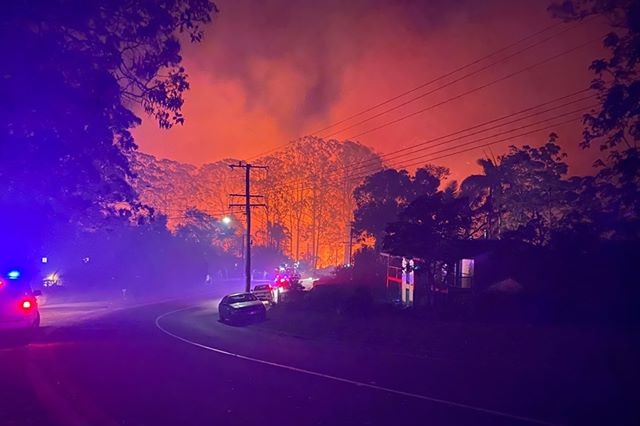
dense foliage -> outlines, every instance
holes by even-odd
[[[60,224],[74,223],[82,227],[97,227],[106,215],[132,215],[131,211],[143,210],[130,183],[132,175],[126,154],[136,148],[130,129],[141,122],[136,111],[142,110],[151,115],[162,128],[181,122],[182,95],[188,88],[185,69],[181,66],[181,37],[197,42],[203,37],[202,26],[210,21],[216,7],[209,0],[108,1],[51,0],[21,1],[5,3],[0,20],[0,41],[3,57],[0,91],[4,97],[0,109],[0,209],[4,212],[1,231],[36,247],[51,229]]]

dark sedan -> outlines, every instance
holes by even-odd
[[[219,318],[222,323],[237,323],[242,321],[263,320],[266,318],[266,309],[263,303],[252,293],[236,293],[224,297],[219,304],[218,308]]]

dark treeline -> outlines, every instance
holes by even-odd
[[[486,174],[470,176],[459,186],[454,182],[442,185],[447,172],[432,166],[418,169],[413,176],[404,170],[388,169],[368,177],[356,191],[355,227],[361,241],[371,247],[357,256],[354,269],[339,271],[342,280],[384,283],[386,260],[370,253],[383,253],[420,259],[420,267],[416,270],[415,307],[428,309],[435,292],[449,287],[446,310],[455,306],[454,281],[453,271],[460,258],[476,258],[473,294],[474,306],[461,306],[460,315],[515,315],[535,320],[605,320],[628,321],[637,318],[639,291],[634,271],[640,259],[637,218],[633,212],[622,213],[621,201],[610,197],[610,191],[619,191],[607,183],[590,187],[593,192],[589,202],[575,201],[584,195],[584,187],[593,183],[593,177],[563,177],[567,166],[560,160],[564,157],[556,144],[549,143],[540,148],[513,148],[494,162],[482,159]],[[492,285],[508,279],[516,280],[523,287],[517,296],[507,298],[512,306],[497,306],[499,296],[492,297],[486,290]],[[547,162],[531,159],[551,153],[555,159]]]
[[[397,255],[421,258],[424,262],[416,282],[416,304],[432,302],[434,289],[453,278],[447,273],[458,259],[485,253],[481,259],[490,265],[476,281],[486,286],[507,278],[515,279],[525,286],[513,309],[519,314],[548,319],[611,320],[637,320],[639,292],[635,273],[640,251],[640,151],[640,83],[638,66],[640,54],[640,3],[624,0],[608,2],[577,0],[551,4],[548,11],[563,21],[579,21],[591,17],[605,18],[612,29],[602,40],[609,56],[594,60],[590,67],[595,75],[590,88],[599,95],[600,106],[584,116],[583,139],[575,142],[585,149],[599,149],[602,155],[594,165],[593,176],[567,177],[566,157],[558,144],[558,134],[551,134],[547,143],[539,147],[511,147],[508,153],[498,157],[478,160],[483,173],[466,178],[459,186],[455,181],[444,186],[447,171],[433,166],[419,168],[413,176],[404,170],[389,169],[368,177],[356,191],[355,227],[363,242],[373,242],[374,249]],[[375,268],[372,263],[363,262],[352,272],[357,276]],[[485,307],[488,313],[496,313],[495,299]],[[377,270],[383,269],[378,259]]]
[[[97,286],[111,282],[120,289],[122,280],[141,279],[159,282],[158,277],[178,274],[189,275],[198,262],[188,255],[197,249],[166,230],[164,219],[140,202],[132,184],[136,177],[129,164],[129,154],[137,149],[130,130],[141,122],[135,111],[144,111],[164,129],[182,123],[182,95],[189,87],[180,52],[182,42],[200,42],[204,26],[212,20],[217,8],[209,0],[191,0],[146,2],[53,0],[49,1],[18,1],[7,4],[0,18],[0,44],[3,50],[0,116],[0,233],[4,242],[1,249],[2,263],[26,265],[34,276],[47,272],[57,262],[67,264],[71,277],[84,267],[88,274],[82,280],[84,286]],[[47,257],[52,263],[41,264],[41,257]]]

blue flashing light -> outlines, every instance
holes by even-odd
[[[9,279],[14,280],[19,278],[20,276],[20,272],[16,270],[13,270],[9,272],[7,276],[8,276]]]

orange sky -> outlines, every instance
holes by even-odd
[[[248,158],[297,137],[310,133],[458,67],[556,22],[546,12],[547,0],[508,1],[504,0],[423,1],[413,0],[297,0],[271,0],[260,2],[245,0],[217,0],[221,12],[208,30],[206,40],[201,44],[185,46],[184,61],[190,76],[191,89],[185,96],[186,123],[168,131],[159,129],[149,118],[134,133],[141,150],[155,155],[197,165],[225,158]],[[471,126],[587,87],[592,75],[586,70],[591,60],[603,54],[599,45],[594,43],[569,55],[425,113],[356,139],[383,153]],[[399,116],[418,110],[524,67],[604,33],[605,29],[590,22],[524,54],[368,123],[334,136],[344,139]],[[569,125],[558,129],[561,143],[570,154],[571,173],[588,173],[597,150],[583,151],[577,147],[581,127]],[[435,161],[452,169],[454,179],[476,171],[475,160],[486,154],[481,149]],[[517,144],[545,142],[547,131],[538,135],[512,141]],[[492,146],[492,153],[504,152],[508,143]]]

